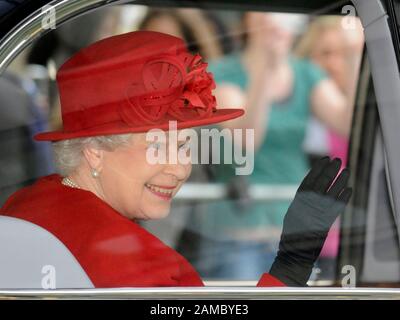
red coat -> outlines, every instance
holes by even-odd
[[[22,189],[13,194],[0,210],[1,214],[18,218],[29,221],[47,230],[63,242],[76,258],[91,280],[95,287],[148,287],[171,286],[200,286],[204,285],[199,275],[187,260],[136,223],[124,217],[92,193],[85,191],[64,186],[59,175],[51,175],[40,179],[33,185]],[[260,279],[257,286],[284,286],[277,279],[266,273]]]

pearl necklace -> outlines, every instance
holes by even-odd
[[[66,178],[65,176],[61,182],[63,185],[73,188],[81,189],[79,185],[78,185],[67,177]]]

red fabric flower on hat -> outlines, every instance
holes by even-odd
[[[215,88],[215,83],[211,73],[206,71],[207,63],[203,62],[201,56],[197,54],[193,56],[189,53],[183,52],[177,57],[165,55],[158,58],[154,58],[146,63],[143,67],[142,72],[142,81],[131,85],[127,91],[127,98],[130,104],[122,106],[120,113],[123,120],[130,125],[136,125],[139,119],[142,124],[155,124],[161,122],[168,114],[171,118],[181,121],[192,119],[194,115],[202,118],[211,115],[216,108],[216,100],[211,91]]]
[[[216,100],[211,91],[216,88],[212,74],[206,71],[207,63],[202,62],[200,54],[196,54],[194,57],[190,55],[192,59],[188,56],[186,61],[191,61],[187,66],[188,72],[186,78],[186,83],[181,97],[173,103],[169,113],[180,120],[186,120],[183,110],[187,108],[196,110],[200,118],[201,117],[209,116],[216,107]]]

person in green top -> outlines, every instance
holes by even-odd
[[[320,69],[308,60],[296,59],[290,55],[294,34],[284,27],[290,25],[292,16],[284,14],[271,14],[250,12],[244,15],[243,19],[246,30],[245,49],[241,52],[235,52],[220,59],[209,62],[209,69],[213,74],[218,85],[214,92],[220,107],[237,107],[246,109],[245,115],[239,119],[226,122],[223,128],[234,129],[254,129],[254,172],[246,178],[250,184],[287,185],[298,185],[308,170],[308,161],[303,150],[303,142],[309,117],[312,114],[330,128],[343,135],[348,135],[351,123],[352,109],[333,81]],[[201,241],[198,259],[194,262],[203,277],[223,279],[255,279],[274,261],[284,216],[290,204],[289,200],[264,203],[253,203],[243,211],[232,201],[225,200],[207,204],[202,213],[193,217],[192,226],[199,229],[205,240]],[[233,165],[224,164],[215,166],[216,181],[229,184],[236,177]]]

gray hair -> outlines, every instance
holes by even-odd
[[[109,135],[70,139],[58,141],[53,143],[53,148],[56,167],[59,173],[64,177],[69,175],[75,171],[81,163],[83,156],[83,150],[87,147],[92,147],[108,151],[112,151],[121,146],[126,145],[131,141],[133,134],[129,133],[130,134]]]

